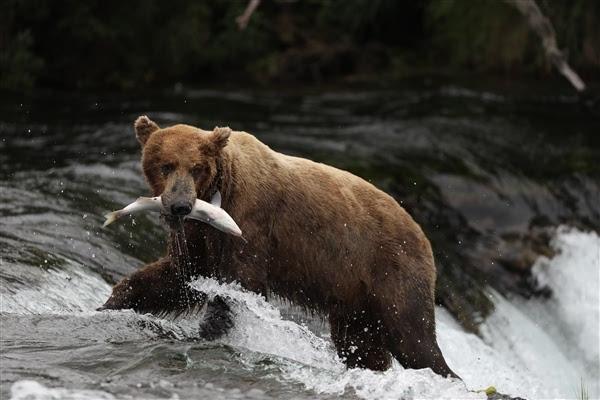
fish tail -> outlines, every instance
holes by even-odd
[[[118,219],[121,215],[119,211],[116,211],[105,214],[104,216],[106,219],[103,225],[103,227],[105,227],[114,222]]]

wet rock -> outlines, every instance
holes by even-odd
[[[488,400],[526,400],[526,399],[519,397],[513,397],[495,392],[496,393],[490,394],[492,395],[487,395]]]

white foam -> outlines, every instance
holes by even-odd
[[[436,326],[439,345],[450,367],[462,378],[469,389],[478,390],[493,386],[501,393],[534,398],[530,395],[539,393],[539,388],[543,384],[536,375],[531,375],[514,357],[513,353],[506,354],[493,346],[485,342],[482,338],[464,331],[446,310],[438,308],[436,312]]]
[[[14,383],[11,387],[11,399],[14,400],[112,400],[117,399],[111,394],[103,391],[95,390],[72,389],[60,388],[50,388],[32,380],[22,380]]]
[[[536,277],[552,288],[554,293],[551,299],[509,299],[489,290],[497,310],[482,324],[482,338],[466,333],[445,310],[438,308],[436,312],[438,341],[449,364],[465,381],[445,379],[428,370],[406,370],[396,363],[391,370],[380,372],[356,369],[347,370],[338,357],[326,332],[317,334],[304,325],[283,318],[279,309],[259,295],[245,291],[237,284],[221,284],[209,278],[193,282],[191,286],[212,296],[221,295],[230,299],[236,320],[232,332],[220,341],[224,344],[250,351],[242,352],[242,360],[252,363],[255,358],[268,357],[273,359],[277,368],[276,379],[301,384],[307,389],[329,395],[354,394],[363,399],[430,398],[486,398],[479,390],[493,385],[502,393],[529,398],[575,398],[582,378],[592,398],[598,396],[598,351],[600,272],[600,238],[595,233],[585,233],[561,228],[552,244],[560,253],[551,259],[541,258],[534,267]],[[70,262],[60,271],[44,271],[42,285],[3,294],[1,312],[24,314],[81,313],[88,313],[104,301],[110,293],[110,287],[98,276],[87,271],[79,264]],[[101,316],[159,323],[162,330],[172,333],[174,338],[187,339],[197,337],[197,318],[173,321],[149,316],[139,316],[127,311],[104,314],[92,313],[92,319]],[[28,398],[25,393],[31,392],[34,399],[76,398],[97,392],[62,389],[50,389],[32,381],[18,381],[12,387],[13,398]]]
[[[113,400],[118,398],[125,399],[148,399],[152,398],[163,399],[168,399],[164,396],[165,392],[169,394],[169,400],[174,400],[181,399],[177,391],[177,384],[165,379],[161,379],[156,382],[154,381],[150,382],[148,386],[152,389],[160,389],[160,397],[153,395],[137,395],[128,394],[115,396],[108,392],[97,390],[59,388],[51,388],[32,380],[23,380],[15,382],[11,387],[11,400]],[[193,394],[183,397],[187,399],[233,400],[238,399],[246,399],[267,400],[272,398],[262,390],[254,388],[244,391],[237,388],[223,388],[215,385],[211,382],[194,387]]]
[[[540,257],[533,267],[533,272],[540,283],[552,288],[552,296],[548,299],[515,299],[514,303],[523,313],[526,319],[534,324],[536,329],[555,345],[555,350],[548,355],[544,355],[548,350],[540,349],[539,354],[531,355],[529,360],[524,360],[530,369],[547,370],[547,382],[559,388],[559,396],[572,397],[577,393],[583,381],[591,398],[600,398],[600,238],[595,232],[583,232],[566,227],[560,227],[551,244],[558,254],[552,258]],[[522,336],[532,336],[527,332],[522,332]]]
[[[211,279],[201,279],[192,283],[192,287],[205,293],[210,297],[219,295],[229,299],[235,316],[235,325],[231,333],[221,340],[224,344],[274,356],[279,360],[282,375],[279,379],[303,383],[306,388],[319,393],[338,395],[348,392],[355,392],[359,397],[368,399],[427,398],[451,398],[474,399],[486,398],[483,394],[469,391],[462,381],[454,379],[446,379],[433,373],[430,369],[418,370],[406,370],[396,363],[391,370],[381,372],[359,369],[348,370],[338,357],[330,340],[326,337],[318,336],[306,327],[281,318],[280,311],[259,295],[245,291],[237,284],[221,284]]]
[[[31,287],[25,287],[15,290],[11,293],[3,293],[0,297],[0,312],[24,314],[44,314],[88,311],[93,310],[103,304],[111,293],[111,287],[98,275],[89,271],[83,265],[65,258],[60,270],[50,269],[46,271],[41,269],[35,270],[30,267],[24,267],[40,275],[41,284]]]
[[[282,318],[279,309],[269,303],[260,295],[246,291],[237,283],[222,284],[213,279],[200,279],[192,283],[193,288],[207,294],[209,298],[219,295],[229,299],[236,319],[232,330],[225,339],[226,343],[258,352],[272,354],[308,365],[330,369],[341,365],[337,359],[331,356],[333,348],[331,343],[316,335],[305,326]]]
[[[491,290],[490,295],[495,305],[495,310],[481,326],[482,338],[464,333],[443,310],[438,310],[438,334],[440,345],[450,365],[465,381],[470,388],[494,385],[499,392],[529,398],[577,398],[582,381],[591,398],[598,398],[600,394],[598,388],[600,381],[598,352],[600,324],[600,239],[596,233],[587,233],[563,227],[559,229],[551,244],[558,252],[552,259],[541,257],[533,267],[533,272],[540,282],[550,287],[554,291],[550,299],[536,298],[531,299],[513,298],[509,300]]]
[[[436,312],[438,342],[450,366],[465,382],[441,378],[429,370],[405,370],[396,363],[391,370],[382,373],[357,369],[347,370],[337,356],[327,335],[317,335],[304,326],[283,319],[278,309],[258,295],[244,291],[238,284],[220,284],[213,280],[197,280],[192,286],[212,296],[219,295],[232,299],[236,316],[235,328],[222,342],[231,346],[240,347],[274,356],[280,360],[282,378],[298,382],[318,393],[337,394],[352,392],[365,399],[406,398],[481,398],[486,396],[473,392],[493,385],[501,393],[530,398],[572,398],[577,396],[582,378],[592,398],[597,395],[598,367],[594,360],[597,355],[598,331],[598,256],[600,241],[596,234],[560,229],[552,244],[561,252],[551,260],[542,259],[536,263],[535,273],[555,290],[553,299],[508,300],[492,290],[488,291],[497,308],[482,326],[482,337],[466,333],[443,308],[438,308]],[[579,357],[576,352],[587,350],[586,355]],[[588,367],[583,369],[582,358]]]
[[[586,360],[589,365],[598,368],[600,360],[600,238],[595,232],[585,233],[565,227],[561,227],[551,244],[559,253],[551,259],[543,257],[538,260],[533,268],[533,273],[541,283],[550,287],[553,291],[552,298],[548,301],[538,301],[530,302],[533,308],[541,308],[535,317],[545,311],[547,318],[556,324],[558,329],[552,332],[562,344],[568,345],[570,350],[578,350],[582,358]]]

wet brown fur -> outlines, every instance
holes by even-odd
[[[340,355],[348,366],[383,370],[390,366],[390,353],[408,368],[430,368],[442,375],[454,375],[447,365],[435,340],[434,293],[436,273],[430,244],[420,227],[394,199],[364,180],[349,173],[320,163],[275,152],[247,132],[231,132],[227,127],[208,132],[185,124],[161,129],[145,117],[140,117],[135,123],[138,139],[143,147],[143,168],[145,176],[155,195],[167,196],[179,180],[192,189],[188,195],[206,200],[216,188],[222,193],[222,206],[240,226],[248,243],[196,221],[185,221],[185,235],[191,263],[182,269],[183,261],[177,258],[175,235],[172,231],[167,258],[146,266],[115,286],[106,308],[133,308],[139,311],[161,312],[181,309],[191,295],[182,283],[198,275],[240,282],[246,289],[266,295],[273,293],[294,303],[329,316],[333,340]]]

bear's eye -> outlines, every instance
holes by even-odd
[[[173,172],[175,168],[173,164],[165,164],[160,167],[161,174],[164,176],[166,176]]]
[[[206,169],[205,167],[200,165],[196,165],[190,171],[194,179],[198,179],[202,178],[205,174],[206,173]]]

